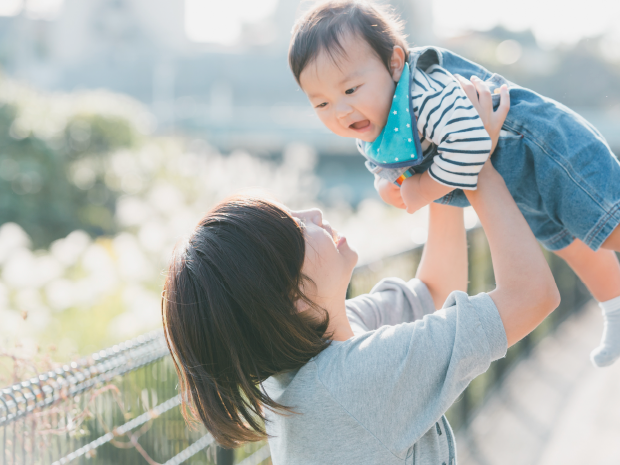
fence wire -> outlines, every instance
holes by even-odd
[[[189,430],[182,416],[177,388],[177,378],[162,331],[155,331],[96,353],[89,357],[0,390],[0,444],[3,450],[0,465],[61,465],[72,463],[95,465],[177,465],[183,463],[194,465],[256,465],[270,463],[269,447],[265,443],[249,444],[233,451],[219,448],[205,429]],[[550,264],[562,296],[562,305],[535,332],[510,349],[506,358],[493,363],[489,371],[473,381],[459,400],[447,413],[455,429],[466,428],[491,390],[499,388],[506,373],[528,354],[531,346],[554,330],[557,325],[580,307],[589,295],[571,270],[555,256],[548,256]],[[392,276],[408,279],[414,277],[421,255],[420,247],[359,267],[355,270],[348,293],[349,298],[367,291],[382,278]],[[494,279],[490,255],[483,230],[477,229],[469,232],[470,295],[494,288]]]

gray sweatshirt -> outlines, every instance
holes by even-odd
[[[370,293],[347,301],[347,311],[355,336],[347,341],[337,341],[297,371],[279,374],[266,380],[263,386],[267,394],[280,404],[293,408],[296,413],[285,415],[267,411],[267,431],[274,465],[382,464],[451,465],[456,464],[456,451],[453,434],[444,414],[473,378],[487,370],[491,362],[504,356],[507,349],[506,335],[495,304],[486,293],[471,297],[462,292],[452,292],[442,310],[436,312],[429,292],[425,284],[416,279],[406,282],[399,279],[386,279],[377,284]]]

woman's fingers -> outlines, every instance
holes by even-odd
[[[478,97],[476,89],[470,80],[466,79],[460,75],[456,74],[454,76],[458,81],[467,96],[476,109],[479,110],[479,106]]]
[[[490,90],[487,84],[476,76],[472,76],[471,80],[477,91],[479,96],[479,102],[483,109],[492,111],[492,99]]]
[[[499,89],[500,93],[500,104],[496,111],[495,111],[498,117],[502,118],[502,122],[506,117],[509,111],[510,107],[510,102],[509,91],[507,85],[503,84]]]
[[[495,91],[500,93],[500,104],[497,110],[493,112],[493,104],[491,92],[487,84],[476,76],[472,76],[470,81],[459,75],[455,75],[456,78],[479,115],[493,143],[493,149],[498,141],[500,130],[509,111],[510,107],[510,101],[508,88],[505,84]]]

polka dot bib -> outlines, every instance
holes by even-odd
[[[422,161],[422,152],[416,125],[416,121],[411,102],[411,75],[409,66],[406,62],[403,71],[396,88],[386,125],[376,139],[372,143],[364,142],[363,145],[366,156],[378,166],[388,167],[414,166]]]

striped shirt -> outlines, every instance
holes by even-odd
[[[439,65],[433,65],[425,71],[416,68],[413,79],[412,94],[413,109],[417,120],[417,126],[424,155],[429,154],[436,145],[437,153],[429,170],[430,177],[440,183],[452,187],[470,190],[476,190],[478,174],[489,156],[492,143],[477,112],[453,75]]]

